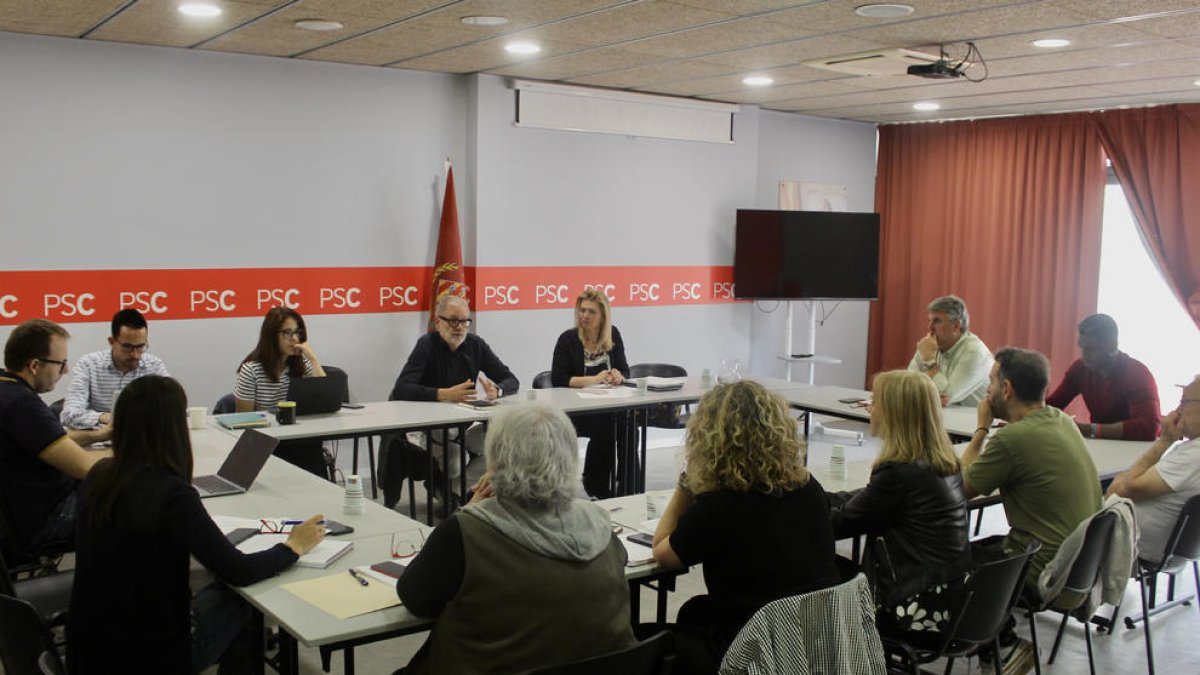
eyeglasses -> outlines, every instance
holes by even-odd
[[[139,344],[119,343],[118,344],[122,351],[129,353],[144,353],[148,348],[148,343]]]
[[[39,358],[38,360],[44,363],[54,364],[59,366],[60,372],[64,371],[67,367],[69,361],[63,360],[56,360],[45,358]]]
[[[300,329],[285,329],[279,331],[279,334],[284,337],[289,339],[294,338],[299,339],[303,339],[303,331]]]
[[[290,521],[265,519],[260,519],[260,534],[290,534],[295,524]]]
[[[414,556],[421,550],[426,540],[426,534],[425,530],[417,530],[415,531],[419,536],[419,542],[413,542],[413,535],[414,531],[410,531],[398,532],[392,534],[391,541],[391,550],[393,558],[405,558]]]
[[[451,318],[438,315],[438,318],[453,328],[464,327],[469,327],[473,321],[469,318],[465,319]]]

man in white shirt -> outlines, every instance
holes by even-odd
[[[979,338],[969,331],[969,314],[964,301],[957,296],[947,295],[935,299],[927,306],[929,332],[916,344],[916,352],[908,367],[912,371],[923,372],[931,378],[939,391],[943,405],[977,405],[986,398],[990,374],[994,361],[989,349]]]
[[[1169,537],[1183,505],[1189,498],[1200,494],[1200,375],[1183,388],[1180,405],[1162,419],[1160,437],[1128,470],[1118,475],[1111,484],[1109,493],[1132,499],[1140,532],[1138,545],[1139,555],[1148,560],[1158,561],[1163,554]],[[1185,438],[1190,440],[1183,443],[1178,442]]]
[[[90,428],[109,424],[116,397],[125,386],[136,379],[150,374],[170,376],[162,360],[148,353],[148,327],[144,316],[136,309],[122,309],[114,315],[111,322],[111,335],[108,339],[109,349],[89,353],[77,361],[60,417],[63,426],[74,428]]]

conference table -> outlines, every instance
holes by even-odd
[[[344,650],[346,674],[354,671],[353,650],[354,646],[430,629],[433,621],[413,615],[402,604],[340,620],[282,588],[286,584],[326,576],[391,559],[392,534],[430,531],[430,527],[367,499],[362,515],[343,514],[343,490],[338,486],[272,456],[247,493],[204,499],[204,505],[211,515],[244,518],[304,518],[318,513],[355,529],[336,539],[353,541],[353,549],[324,569],[293,566],[278,576],[235,590],[256,609],[259,620],[269,619],[280,626],[279,672],[298,673],[298,646],[322,648],[323,658],[331,651]],[[229,432],[210,421],[205,429],[191,431],[196,476],[215,472],[242,432]],[[657,591],[660,620],[665,620],[666,593],[674,589],[674,577],[686,570],[664,571],[651,562],[627,567],[633,612],[637,612],[642,584]],[[637,523],[645,521],[646,500],[641,494],[599,503],[619,516],[614,519]]]
[[[368,438],[369,452],[368,462],[372,483],[372,497],[377,496],[377,481],[374,453],[374,436],[423,431],[432,437],[456,429],[460,439],[474,423],[487,423],[493,410],[530,401],[545,403],[561,409],[569,416],[603,413],[613,413],[619,452],[623,454],[623,460],[617,464],[625,469],[617,480],[617,495],[636,494],[645,491],[646,429],[649,411],[662,404],[677,405],[696,403],[707,390],[699,377],[689,377],[678,390],[640,392],[634,387],[590,388],[581,389],[565,388],[527,389],[497,400],[496,406],[489,408],[470,408],[459,404],[444,402],[389,401],[364,403],[360,409],[343,409],[334,413],[298,417],[296,424],[282,425],[275,424],[259,430],[281,441],[298,440],[326,441],[351,439],[355,441],[352,471],[358,472],[358,438]],[[789,381],[770,378],[754,378],[769,390],[782,392],[798,386]],[[427,491],[428,518],[433,522],[432,491]],[[466,471],[460,475],[459,495],[466,492]],[[443,440],[443,467],[450,444]],[[466,448],[460,443],[458,448],[466,465]],[[433,475],[434,459],[430,452],[429,475]],[[415,505],[410,505],[410,515],[415,515]],[[447,477],[446,492],[452,491]],[[634,436],[640,430],[640,438]]]
[[[852,399],[866,401],[872,398],[871,391],[828,385],[802,385],[793,383],[792,387],[779,390],[791,407],[806,412],[824,414],[845,419],[869,421],[870,417],[866,407],[844,402]],[[977,426],[976,408],[972,406],[948,406],[943,409],[943,422],[952,440],[959,441],[969,441]],[[806,435],[808,430],[808,424],[806,419]]]

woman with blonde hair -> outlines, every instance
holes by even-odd
[[[600,289],[588,288],[578,296],[575,308],[575,326],[560,334],[553,352],[551,376],[553,386],[579,388],[601,385],[620,386],[629,375],[629,367],[620,333],[612,323],[610,301]],[[589,438],[583,470],[583,484],[588,495],[599,498],[613,497],[613,470],[617,452],[613,413],[573,417],[577,435]],[[623,461],[617,464],[617,476],[624,475]]]
[[[680,609],[675,630],[679,673],[715,673],[727,647],[755,611],[773,600],[833,586],[839,582],[835,559],[833,535],[824,490],[804,467],[804,443],[783,399],[752,381],[744,380],[718,387],[703,397],[687,428],[685,446],[686,468],[654,534],[654,558],[659,564],[672,568],[702,563],[708,595],[692,598]]]
[[[879,611],[880,628],[888,633],[895,630],[929,632],[944,625],[950,598],[945,582],[959,575],[966,565],[968,556],[967,514],[959,463],[943,425],[940,398],[934,383],[921,373],[899,370],[881,373],[874,380],[871,433],[883,442],[867,486],[857,491],[830,495],[833,528],[838,539],[860,535],[871,535],[864,559],[864,570],[872,584]]]

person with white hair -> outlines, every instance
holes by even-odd
[[[932,379],[939,392],[942,405],[977,405],[986,398],[990,372],[994,361],[991,352],[981,339],[969,331],[969,315],[965,302],[956,295],[947,295],[935,299],[928,304],[928,333],[917,342],[916,351],[907,369],[924,373]]]
[[[401,673],[408,675],[431,673],[517,673],[566,663],[630,647],[635,641],[630,625],[629,591],[624,572],[626,554],[603,507],[575,498],[579,467],[576,436],[571,422],[562,411],[540,403],[501,406],[492,416],[484,448],[488,472],[478,481],[470,503],[437,526],[398,582],[397,592],[404,605],[417,616],[437,617],[428,639]]]

